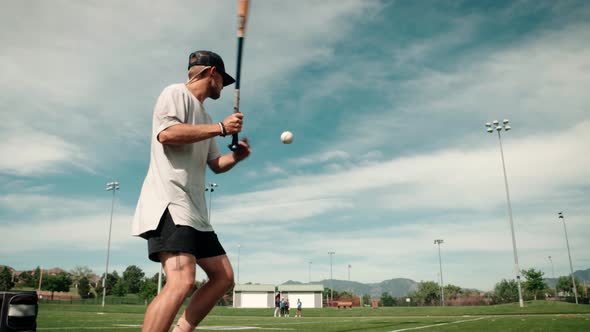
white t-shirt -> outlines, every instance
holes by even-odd
[[[159,142],[157,138],[159,133],[165,129],[177,124],[208,124],[212,123],[211,117],[205,111],[198,99],[196,99],[183,83],[171,85],[165,88],[159,97],[154,108],[149,168],[143,184],[132,225],[132,234],[137,235],[157,228],[160,219],[167,207],[176,225],[188,225],[200,231],[213,231],[208,216],[205,198],[205,174],[207,161],[215,159],[221,156],[215,139],[213,138],[190,144],[180,145],[165,145]]]

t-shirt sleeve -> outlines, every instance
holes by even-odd
[[[221,155],[221,154],[218,147],[217,141],[215,138],[211,138],[210,140],[209,149],[208,153],[207,158],[208,161],[216,159],[222,156]]]
[[[168,87],[162,92],[157,101],[154,111],[154,126],[156,130],[155,134],[156,136],[165,129],[177,124],[186,123],[187,114],[188,110],[182,92],[172,87]]]

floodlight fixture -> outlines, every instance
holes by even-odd
[[[505,186],[507,202],[507,206],[512,239],[513,252],[514,256],[514,271],[516,275],[519,297],[519,301],[520,307],[524,307],[520,278],[520,270],[518,262],[518,258],[514,228],[513,223],[512,209],[510,199],[504,156],[501,135],[501,130],[508,131],[512,128],[508,125],[509,121],[508,119],[504,119],[501,125],[497,119],[492,121],[493,126],[488,126],[489,122],[486,125],[488,133],[492,133],[494,129],[497,131],[498,135],[502,164]]]

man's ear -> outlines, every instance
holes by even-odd
[[[209,73],[210,77],[213,77],[217,70],[215,66],[212,66],[210,69]]]

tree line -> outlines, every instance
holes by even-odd
[[[51,298],[55,292],[70,292],[70,288],[75,288],[79,296],[83,299],[93,298],[102,296],[103,289],[102,280],[104,273],[99,279],[89,267],[82,266],[77,266],[69,272],[59,272],[55,274],[49,274],[38,267],[32,271],[25,271],[14,277],[6,266],[0,272],[0,291],[6,291],[15,288],[29,288],[45,290],[51,292]],[[116,270],[108,274],[105,283],[106,295],[125,296],[128,294],[136,294],[141,298],[149,301],[156,296],[157,291],[158,273],[150,277],[146,277],[142,269],[135,265],[131,265],[126,268],[120,276]],[[165,275],[163,274],[162,284],[165,284]],[[98,279],[97,283],[91,281]]]
[[[495,284],[494,291],[482,293],[476,290],[466,289],[450,284],[444,286],[443,291],[445,304],[472,305],[495,304],[518,302],[518,288],[517,281],[504,279]],[[535,300],[548,297],[556,298],[560,296],[565,297],[570,297],[574,296],[571,276],[560,276],[555,288],[550,288],[544,280],[544,272],[533,269],[521,271],[524,279],[522,283],[523,295],[524,300]],[[421,281],[417,286],[416,290],[403,297],[393,297],[389,292],[383,292],[378,300],[380,306],[419,306],[440,305],[442,301],[440,284],[433,281]],[[349,298],[355,296],[348,292],[338,292],[334,290],[334,298]],[[364,294],[360,302],[365,305],[370,305],[373,298],[368,294]],[[581,295],[583,289],[579,279],[574,278],[579,295]],[[324,298],[329,297],[331,290],[325,287]]]
[[[102,280],[104,273],[99,279],[90,268],[83,266],[76,266],[73,270],[49,275],[38,267],[33,271],[27,271],[20,273],[17,278],[6,266],[0,272],[0,291],[6,291],[16,288],[30,288],[37,289],[41,283],[41,290],[50,291],[53,299],[53,292],[68,292],[73,287],[82,299],[101,297],[103,290]],[[129,294],[136,294],[140,298],[150,302],[156,295],[158,286],[158,272],[150,277],[146,276],[142,269],[135,265],[129,265],[120,276],[116,270],[108,274],[105,283],[107,296],[111,295],[123,297]],[[496,283],[493,291],[482,294],[478,291],[465,289],[455,285],[449,284],[443,287],[445,303],[452,303],[458,300],[473,300],[469,302],[463,301],[462,304],[494,304],[518,302],[518,289],[516,280],[508,280],[504,279]],[[550,288],[544,280],[544,272],[533,269],[521,271],[525,280],[522,284],[524,300],[528,300],[548,297],[573,296],[573,288],[571,276],[560,276],[555,288]],[[417,284],[417,289],[406,296],[397,298],[386,292],[382,293],[378,303],[382,306],[431,305],[437,305],[441,303],[440,285],[433,281],[423,281]],[[350,298],[358,296],[350,292],[333,290],[334,298]],[[232,287],[220,301],[219,305],[226,305],[231,303]],[[370,295],[366,294],[362,296],[362,304],[369,305],[372,299]],[[579,280],[575,278],[576,286],[580,296],[583,289]],[[324,288],[324,299],[332,296],[332,290]],[[207,281],[195,281],[195,290]],[[165,274],[162,274],[162,285],[165,285]],[[100,280],[94,283],[91,280]]]

